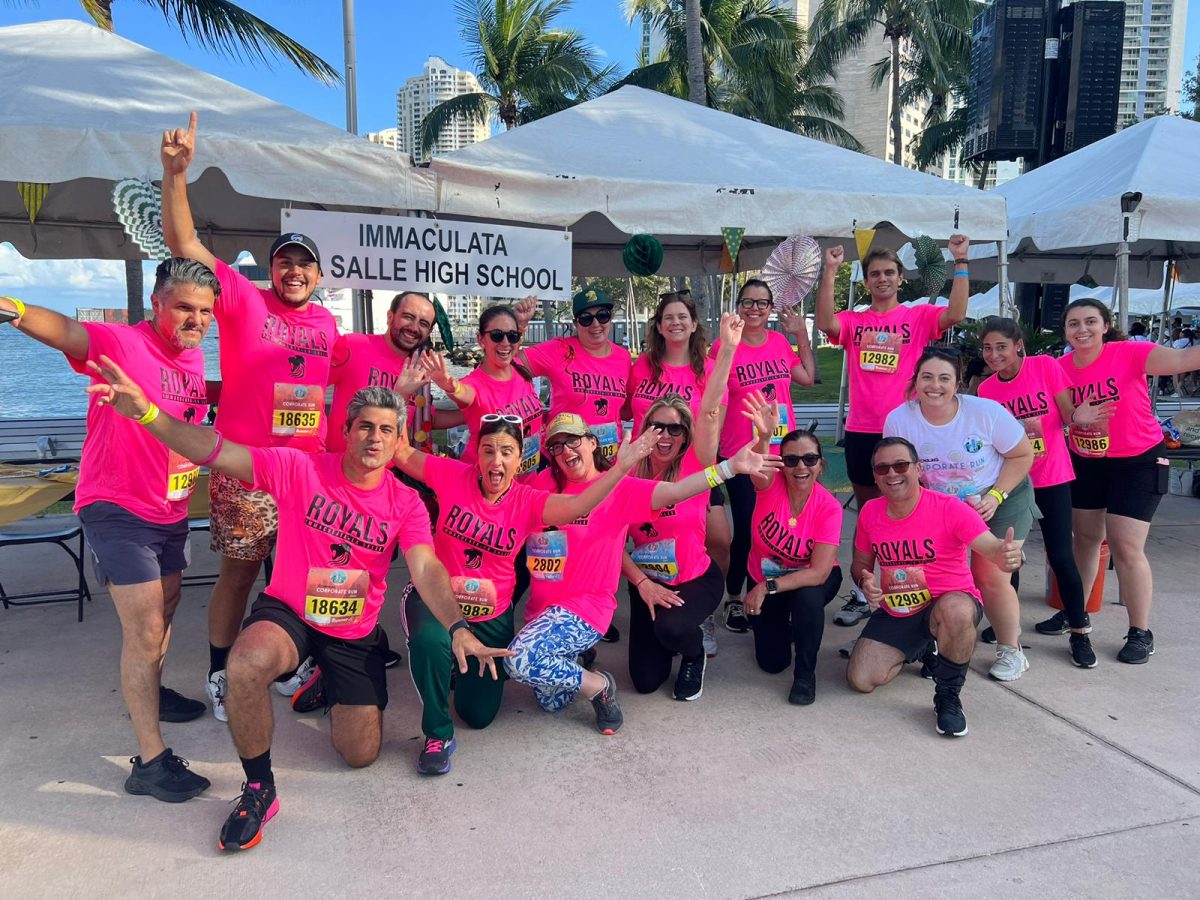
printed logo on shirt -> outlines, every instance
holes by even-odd
[[[464,568],[469,570],[480,569],[482,566],[482,551],[474,549],[468,549],[464,551]]]
[[[963,443],[963,448],[969,453],[974,454],[979,452],[984,446],[983,442],[977,435],[969,435]]]
[[[183,418],[185,423],[190,424],[194,422],[197,414],[195,406],[190,406],[185,410]]]
[[[854,326],[852,341],[856,347],[861,347],[864,337],[874,341],[879,341],[881,333],[888,333],[899,338],[899,344],[907,344],[911,342],[911,324],[907,323],[880,325],[866,325],[862,324]]]
[[[1049,395],[1044,391],[1037,392],[1004,400],[1003,404],[1017,420],[1034,417],[1039,417],[1049,412]]]
[[[1110,423],[1097,423],[1091,426],[1071,425],[1069,429],[1071,444],[1077,455],[1094,458],[1106,457],[1110,446],[1109,429]],[[1115,378],[1110,378],[1103,381],[1071,387],[1072,401],[1077,407],[1084,404],[1097,405],[1110,401],[1120,402],[1120,395]]]
[[[380,552],[384,550],[390,538],[390,524],[386,521],[377,521],[374,516],[358,512],[339,501],[315,493],[310,500],[305,515],[305,525],[337,538],[342,542],[368,550]]]
[[[511,555],[516,547],[517,529],[499,527],[495,523],[484,521],[470,511],[454,504],[445,514],[440,527],[443,532],[455,539],[483,551],[505,556]]]
[[[369,370],[368,378],[366,386],[381,386],[394,391],[398,378],[398,374],[393,374],[373,366]]]
[[[920,539],[909,539],[875,542],[871,544],[872,552],[880,559],[881,563],[890,567],[924,565],[936,562],[935,542],[932,538]]]
[[[635,390],[633,394],[634,399],[643,400],[654,402],[669,394],[676,394],[686,401],[691,402],[695,390],[693,385],[676,384],[665,381],[654,382],[648,378],[644,378]]]
[[[290,367],[289,377],[303,377],[305,370],[305,357],[302,355],[289,356],[287,361]]]
[[[571,372],[572,389],[577,393],[587,395],[594,395],[611,398],[622,399],[626,396],[627,378],[616,378],[606,375],[598,375],[586,373]]]
[[[352,551],[351,547],[344,543],[331,543],[329,546],[331,557],[330,564],[335,567],[346,566],[351,560],[351,555]]]
[[[641,525],[637,530],[647,538],[652,540],[658,536],[658,532],[652,523],[647,522]]]
[[[772,552],[775,556],[792,560],[795,567],[806,567],[810,565],[814,542],[813,538],[804,539],[783,521],[778,518],[774,512],[770,511],[758,523],[756,531],[760,539]]]
[[[203,376],[166,367],[160,367],[160,393],[163,400],[177,402],[197,406],[207,406],[207,394],[205,382]]]
[[[260,336],[262,340],[305,355],[320,357],[329,357],[328,337],[326,333],[308,325],[289,323],[268,312]]]
[[[593,401],[595,411],[598,416],[607,416],[609,411],[609,400],[606,398],[599,398]]]
[[[734,367],[734,375],[738,384],[742,387],[747,387],[781,380],[790,378],[790,371],[782,360],[764,360],[740,365]],[[764,395],[769,389],[773,392],[767,397],[768,401],[774,398],[774,389],[772,385],[764,389]]]

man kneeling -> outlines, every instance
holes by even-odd
[[[964,736],[969,731],[959,696],[975,644],[977,626],[982,614],[981,598],[970,573],[967,549],[983,554],[1006,572],[1020,567],[1020,548],[1014,545],[1011,527],[1003,541],[995,537],[975,510],[957,498],[920,487],[920,463],[915,447],[904,438],[890,437],[877,443],[872,459],[874,478],[883,496],[864,503],[858,521],[851,568],[873,611],[850,657],[847,676],[850,687],[867,694],[895,678],[904,664],[922,657],[931,640],[936,641],[938,653],[929,655],[934,683],[938,733],[950,737]],[[881,581],[876,582],[873,571],[878,561]]]

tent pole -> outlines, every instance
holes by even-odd
[[[1127,331],[1128,319],[1129,287],[1128,283],[1129,275],[1129,261],[1130,251],[1129,244],[1125,239],[1117,244],[1116,259],[1116,273],[1115,300],[1118,305],[1117,328],[1123,333]]]
[[[1008,270],[1007,241],[997,241],[997,259],[998,293],[999,317],[1005,317],[1007,311],[1010,307],[1010,298],[1008,292]]]
[[[630,331],[628,338],[629,349],[635,356],[640,353],[641,343],[640,331],[636,316],[634,288],[632,275],[627,280],[627,327]]]
[[[1167,322],[1173,300],[1173,288],[1175,277],[1175,260],[1167,260],[1165,271],[1162,308],[1158,332],[1158,343],[1161,344],[1163,338],[1167,333]],[[1158,377],[1150,378],[1151,399],[1154,415],[1158,417],[1158,410],[1157,405],[1159,400]]]
[[[835,443],[841,443],[845,433],[844,423],[847,399],[848,375],[848,355],[853,342],[842,342],[844,350],[839,389],[838,412],[836,423]],[[847,309],[852,311],[854,307],[855,295],[855,282],[852,271],[850,282]]]

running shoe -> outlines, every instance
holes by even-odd
[[[844,604],[835,615],[833,620],[836,625],[843,626],[853,626],[863,619],[870,615],[870,608],[866,601],[851,593]]]
[[[600,639],[607,644],[614,644],[621,639],[621,632],[618,630],[616,625],[609,625],[608,629]]]
[[[936,729],[938,734],[948,737],[958,737],[965,736],[968,732],[967,723],[959,695],[959,688],[940,686],[935,687],[935,695]]]
[[[1154,643],[1152,631],[1130,627],[1127,633],[1125,646],[1119,652],[1117,657],[1119,661],[1130,664],[1144,664],[1148,662],[1150,656],[1154,654]]]
[[[683,657],[674,686],[673,693],[674,699],[680,701],[689,701],[698,699],[702,696],[704,674],[706,663],[706,657],[703,653],[696,657]]]
[[[981,632],[979,640],[983,643],[993,645],[997,643],[996,633],[993,627],[989,625]]]
[[[185,697],[171,689],[160,686],[159,696],[160,700],[159,715],[160,722],[181,723],[194,720],[202,715],[207,708],[203,702]]]
[[[922,678],[933,680],[938,657],[938,650],[936,640],[930,640],[927,645],[921,657],[922,663],[920,674]]]
[[[597,652],[594,646],[581,653],[577,659],[580,666],[586,670],[590,670],[594,668],[595,663],[597,656]]]
[[[281,681],[276,681],[274,685],[277,692],[286,697],[293,697],[300,688],[308,681],[316,667],[316,661],[310,656],[301,662],[299,666],[291,676]]]
[[[710,615],[701,623],[702,638],[705,655],[710,659],[718,655],[718,647],[715,635],[715,621],[714,616]]]
[[[297,692],[292,697],[291,706],[296,713],[307,713],[319,709],[324,710],[327,706],[322,674],[319,666],[314,666],[309,678]]]
[[[596,726],[599,732],[604,735],[613,735],[620,729],[623,723],[623,716],[617,698],[617,689],[614,677],[609,672],[601,672],[607,685],[591,700],[596,716]]]
[[[419,756],[417,766],[418,773],[422,775],[442,775],[448,773],[451,768],[451,757],[456,748],[456,739],[452,738],[447,741],[426,736],[422,751]]]
[[[1087,634],[1071,633],[1070,638],[1070,651],[1072,663],[1078,667],[1087,668],[1094,668],[1097,664],[1097,659]]]
[[[849,659],[858,640],[858,638],[854,638],[838,648],[838,654],[844,658]]]
[[[218,848],[223,851],[247,850],[261,842],[264,825],[279,812],[279,802],[274,785],[257,782],[243,783],[242,792],[235,809],[223,824],[219,837]]]
[[[745,633],[750,630],[751,624],[744,610],[744,604],[741,597],[726,599],[725,606],[725,627],[729,630],[736,633]]]
[[[209,674],[206,686],[207,693],[214,717],[220,722],[229,722],[225,706],[227,682],[225,668]]]
[[[131,758],[132,770],[124,785],[125,792],[134,795],[149,795],[161,801],[174,803],[183,802],[197,796],[210,786],[210,780],[190,771],[188,761],[174,754],[168,747],[163,753],[144,765],[139,755]]]
[[[997,680],[1008,682],[1018,680],[1029,667],[1029,663],[1020,647],[1016,647],[1004,644],[996,644],[996,658],[989,672],[990,677]]]
[[[389,648],[384,653],[384,665],[385,669],[390,669],[399,665],[402,661],[402,656],[397,652]]]
[[[815,673],[795,673],[792,686],[788,696],[788,703],[795,705],[811,705],[815,700]]]
[[[1059,611],[1048,619],[1035,624],[1035,629],[1038,633],[1046,635],[1061,635],[1067,633],[1070,629],[1067,619],[1067,615],[1065,611]]]

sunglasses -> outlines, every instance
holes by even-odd
[[[811,468],[815,467],[822,459],[822,455],[810,453],[811,454],[794,455],[792,454],[782,455],[781,459],[785,468],[795,468],[802,462],[806,467]]]
[[[515,330],[506,331],[499,329],[493,329],[486,332],[486,334],[494,344],[502,344],[506,338],[510,344],[516,345],[521,341],[522,337],[521,333]]]
[[[766,310],[771,308],[773,301],[769,299],[742,298],[738,302],[740,307],[748,310],[756,307],[761,310]]]
[[[891,471],[901,475],[905,474],[914,463],[906,460],[889,464],[874,464],[872,468],[875,475],[884,476]]]
[[[546,444],[545,449],[548,454],[552,456],[556,456],[561,455],[565,448],[575,449],[579,447],[582,441],[582,436],[575,435],[564,439],[560,441],[553,441]]]
[[[480,419],[481,423],[488,423],[503,422],[519,426],[523,426],[523,420],[519,416],[508,414],[491,413],[483,415]]]
[[[682,435],[686,429],[682,423],[668,423],[653,421],[648,423],[646,427],[651,428],[659,432],[666,431],[670,436],[675,437]]]
[[[594,320],[602,325],[607,324],[611,321],[612,315],[611,310],[602,310],[596,313],[584,312],[576,316],[576,322],[583,327],[591,326]]]

